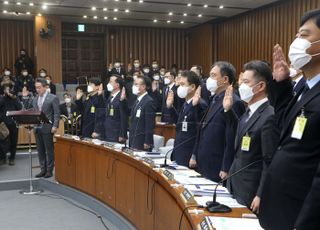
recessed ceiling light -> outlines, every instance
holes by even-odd
[[[118,9],[116,8],[115,7],[114,12],[118,12]]]
[[[47,5],[45,4],[43,4],[42,7],[42,9],[47,9]]]
[[[113,20],[117,20],[117,17],[114,17]]]
[[[126,9],[125,12],[128,13],[131,11],[128,9]]]
[[[41,17],[43,15],[40,13],[38,13],[38,16]]]
[[[95,11],[96,9],[96,7],[92,7],[91,10]]]
[[[202,17],[202,14],[199,14],[198,17]]]
[[[109,18],[107,17],[106,15],[104,18],[105,20]]]
[[[7,10],[3,10],[3,13],[7,13]]]
[[[155,19],[153,21],[154,23],[158,23],[156,22],[159,20]]]
[[[184,24],[184,21],[179,22],[182,24]]]
[[[26,12],[27,15],[30,15],[30,12]]]
[[[103,11],[107,11],[107,8],[103,8]]]
[[[168,15],[172,16],[174,14],[171,12],[170,11]]]
[[[8,5],[10,3],[8,1],[4,1],[4,4]]]
[[[143,0],[139,0],[139,3],[143,3]]]
[[[84,15],[83,18],[87,18],[87,15]]]
[[[131,0],[127,0],[127,2],[131,2]]]
[[[93,16],[93,19],[97,19],[98,17],[97,16]]]
[[[15,4],[20,5],[21,5],[21,2],[18,2]]]
[[[183,13],[183,16],[187,16],[187,13]]]
[[[29,3],[29,6],[34,6],[34,3],[30,2],[32,3]]]
[[[190,3],[188,3],[187,6],[190,7],[193,5]]]
[[[209,6],[206,4],[202,7],[207,8]]]
[[[222,9],[225,7],[222,5],[220,5],[219,8]]]
[[[115,0],[117,2],[120,0]]]
[[[170,19],[169,21],[168,19],[167,23],[171,23]]]

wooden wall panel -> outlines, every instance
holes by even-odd
[[[33,25],[33,21],[4,20],[0,20],[0,66],[1,72],[6,65],[14,71],[14,64],[16,59],[19,55],[19,50],[24,47],[28,52],[29,56],[33,59],[34,55],[34,42]]]
[[[35,52],[36,60],[36,69],[37,71],[42,68],[45,68],[52,77],[53,82],[60,83],[62,82],[62,58],[61,35],[61,19],[57,16],[35,16],[35,27],[34,34],[35,38],[34,41],[36,53]],[[46,39],[40,37],[39,32],[41,28],[47,28],[47,21],[53,25],[54,31],[54,36]]]
[[[217,35],[213,42],[213,46],[218,48],[212,52],[216,53],[215,60],[226,60],[235,65],[238,73],[242,70],[243,64],[254,59],[262,59],[272,62],[272,49],[275,44],[279,43],[283,48],[285,53],[287,53],[288,49],[298,30],[301,16],[307,11],[318,8],[320,7],[320,0],[291,0],[289,1],[282,1],[276,4],[250,12],[247,14],[234,17],[216,25],[216,31],[214,31]],[[207,54],[203,54],[203,58],[208,59],[203,61],[203,63],[209,62],[211,57]],[[207,28],[207,34],[211,33],[210,28]],[[190,61],[192,57],[190,54]]]

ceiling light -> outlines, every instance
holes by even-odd
[[[202,14],[199,14],[198,17],[202,17]]]
[[[91,10],[95,11],[96,9],[96,7],[92,7]]]
[[[171,12],[170,11],[168,15],[172,16],[174,14]]]
[[[184,24],[184,21],[179,22],[182,24]]]
[[[84,15],[83,18],[87,18],[87,15]]]
[[[98,17],[97,16],[93,16],[93,19],[97,19]]]
[[[47,5],[45,4],[43,4],[42,7],[42,9],[45,9],[43,10],[47,9]]]
[[[153,21],[154,23],[158,23],[156,22],[159,20],[155,19]]]
[[[117,2],[120,0],[115,0]]]
[[[27,15],[30,15],[30,12],[26,12]]]
[[[30,2],[32,3],[29,3],[29,6],[34,6],[34,3]]]
[[[103,11],[107,11],[107,8],[103,8]]]
[[[143,3],[143,0],[139,0],[139,3]]]
[[[187,13],[183,13],[183,16],[187,16]]]
[[[20,5],[21,5],[21,2],[18,2],[15,4]]]
[[[10,3],[8,1],[4,1],[4,4],[8,5]]]
[[[117,17],[114,17],[113,20],[117,20]]]
[[[209,6],[206,4],[202,7],[207,8]]]
[[[40,13],[38,13],[38,16],[41,17],[43,15]]]
[[[130,12],[129,9],[126,9],[125,12],[128,13]]]
[[[118,9],[116,8],[115,7],[114,12],[118,12]]]
[[[3,13],[7,13],[7,10],[3,10]]]
[[[169,21],[168,19],[167,23],[171,23],[170,19]]]
[[[105,20],[109,18],[107,17],[106,15],[104,18]]]
[[[222,5],[220,5],[219,8],[222,9],[225,7]]]
[[[127,0],[127,2],[131,2],[131,0]]]
[[[193,5],[190,3],[188,3],[187,6],[190,7]]]

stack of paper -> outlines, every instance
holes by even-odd
[[[235,218],[220,217],[216,217],[210,216],[208,217],[211,222],[212,226],[217,230],[263,230],[260,225],[258,219]]]

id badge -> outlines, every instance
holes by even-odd
[[[95,106],[91,106],[90,112],[93,113],[95,113]]]
[[[109,110],[109,116],[114,116],[114,109],[112,105],[111,108]]]
[[[76,112],[75,113],[74,111],[73,116],[76,117]]]
[[[140,118],[141,113],[141,109],[139,108],[136,113],[136,117],[139,118]]]
[[[304,132],[307,121],[307,117],[306,119],[305,117],[301,115],[296,118],[295,122],[291,136],[291,137],[296,139],[301,140],[302,137]]]
[[[241,144],[241,150],[244,151],[249,151],[250,149],[251,137],[247,135],[245,136],[243,136]]]
[[[187,117],[185,115],[184,121],[182,123],[182,132],[187,132],[188,130],[188,122],[186,120]]]

